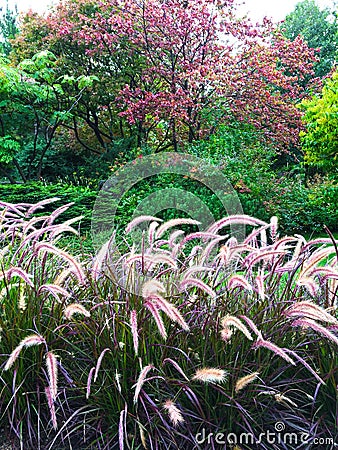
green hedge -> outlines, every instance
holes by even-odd
[[[0,200],[12,203],[36,203],[47,198],[58,197],[60,200],[44,207],[44,211],[52,211],[56,208],[71,202],[75,203],[71,207],[60,216],[59,221],[65,221],[80,215],[84,216],[81,222],[81,229],[87,232],[90,228],[92,209],[97,195],[97,191],[84,186],[76,186],[69,184],[57,183],[51,184],[40,182],[31,182],[24,184],[0,184]]]
[[[302,178],[297,176],[291,177],[286,175],[278,178],[273,174],[263,177],[257,176],[257,180],[251,180],[244,174],[237,182],[231,181],[237,191],[245,213],[267,221],[273,215],[278,215],[281,229],[285,233],[313,233],[322,234],[324,224],[334,232],[338,232],[338,184],[328,179],[317,179],[306,185]],[[12,203],[35,203],[46,198],[59,197],[59,201],[45,207],[47,211],[51,211],[60,206],[71,202],[75,203],[58,220],[64,221],[80,215],[84,216],[80,224],[81,234],[88,235],[90,231],[92,212],[99,190],[90,187],[59,183],[50,184],[34,182],[32,183],[11,185],[7,184],[0,185],[0,199]],[[199,183],[174,175],[167,174],[143,180],[131,189],[120,201],[116,212],[115,223],[121,230],[130,221],[135,210],[140,202],[152,193],[164,188],[174,187],[185,191],[189,191],[200,198],[202,203],[206,205],[212,213],[216,220],[223,217],[226,213],[220,200],[207,188]],[[176,211],[173,207],[156,214],[165,220],[178,216]],[[111,200],[108,196],[106,221],[111,221]],[[156,211],[161,211],[161,201],[157,198]],[[189,211],[189,198],[184,210]],[[180,216],[188,215],[181,212]]]

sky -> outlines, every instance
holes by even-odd
[[[257,21],[261,20],[265,16],[271,18],[276,22],[284,19],[287,14],[292,11],[299,0],[244,0],[244,5],[240,6],[240,11],[244,13],[248,13],[252,20]],[[46,11],[48,5],[49,5],[54,1],[56,4],[57,0],[9,0],[10,7],[17,4],[19,11],[26,11],[30,8],[33,10],[41,13]],[[333,0],[316,0],[316,2],[320,7],[333,6]],[[0,6],[6,6],[6,0],[0,0]]]

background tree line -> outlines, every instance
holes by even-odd
[[[255,25],[246,18],[238,18],[235,1],[204,0],[199,2],[175,0],[122,0],[69,0],[57,6],[43,17],[32,11],[21,17],[7,7],[2,10],[0,23],[2,55],[0,59],[0,173],[12,183],[34,180],[63,180],[95,186],[98,178],[106,178],[113,169],[139,155],[168,150],[193,152],[221,167],[242,196],[247,208],[253,213],[264,204],[263,214],[276,213],[274,205],[278,204],[276,180],[289,192],[295,209],[300,196],[309,205],[301,216],[309,215],[315,198],[323,198],[329,186],[336,196],[337,152],[337,87],[336,65],[338,34],[336,7],[320,10],[313,0],[302,1],[278,26],[265,19],[260,25]],[[327,220],[322,208],[316,223]],[[287,205],[282,213],[287,217]],[[269,198],[269,190],[276,191]]]

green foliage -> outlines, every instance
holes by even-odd
[[[251,128],[239,126],[231,128],[224,128],[218,133],[212,136],[207,140],[196,143],[189,149],[197,156],[202,157],[221,168],[231,184],[237,190],[244,212],[249,215],[254,215],[265,221],[272,215],[278,216],[281,229],[286,233],[304,232],[309,233],[322,233],[324,223],[332,230],[337,230],[338,216],[336,205],[338,204],[338,188],[336,182],[329,178],[318,178],[307,181],[301,167],[294,163],[286,167],[278,163],[279,157],[271,148],[262,146]]]
[[[332,69],[337,58],[338,44],[338,24],[336,10],[328,8],[320,9],[314,0],[305,0],[298,3],[293,12],[287,15],[281,27],[285,36],[291,40],[293,40],[300,34],[311,48],[320,49],[320,61],[315,64],[315,76],[322,77],[327,75]]]
[[[51,184],[39,182],[30,182],[30,183],[10,185],[12,184],[0,184],[0,197],[11,203],[17,203],[25,198],[25,202],[34,204],[46,198],[52,198],[57,197],[61,199],[49,208],[45,207],[46,212],[50,212],[53,207],[69,203],[74,203],[71,211],[66,211],[63,216],[63,220],[68,220],[76,216],[84,216],[81,222],[81,229],[84,234],[90,230],[91,213],[98,191],[93,187],[88,187],[84,185],[80,185],[60,183]]]
[[[327,80],[320,96],[314,96],[312,99],[303,101],[300,106],[305,112],[303,119],[307,131],[301,133],[301,139],[305,155],[305,163],[316,166],[325,170],[333,170],[337,168],[338,158],[338,73],[336,72]]]
[[[12,49],[12,46],[10,40],[15,38],[19,31],[17,22],[18,12],[16,4],[14,11],[9,8],[8,0],[7,0],[5,9],[2,7],[0,7],[0,54],[9,55]]]
[[[72,110],[79,98],[64,97],[64,90],[67,86],[67,82],[72,83],[72,81],[64,77],[60,81],[56,69],[56,57],[52,52],[43,50],[36,54],[30,59],[25,59],[15,67],[7,59],[1,58],[0,63],[0,135],[3,141],[2,152],[6,151],[8,155],[0,161],[0,163],[6,163],[8,167],[2,167],[2,171],[6,170],[14,177],[20,176],[23,181],[42,177],[43,170],[51,164],[47,157],[58,151],[52,144],[60,127],[71,123],[73,117]],[[77,80],[82,86],[82,91],[90,89],[96,81],[96,77],[84,77]],[[16,159],[15,163],[16,171],[13,171],[13,166],[8,165],[12,160],[11,156],[14,150]],[[75,154],[71,151],[68,159],[76,158]],[[18,143],[13,148],[14,142]],[[64,149],[59,152],[64,154]]]
[[[6,135],[2,137],[0,135],[0,164],[9,164],[12,160],[15,155],[19,152],[20,148],[21,148],[19,143],[13,139],[10,135]]]

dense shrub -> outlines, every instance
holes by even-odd
[[[63,220],[73,219],[76,216],[84,216],[81,222],[81,228],[84,232],[90,230],[92,208],[97,195],[98,190],[90,180],[85,180],[82,185],[67,183],[61,183],[33,182],[22,184],[0,184],[0,198],[10,203],[14,203],[25,202],[34,204],[47,198],[58,197],[59,201],[55,202],[51,207],[45,207],[46,212],[51,212],[57,206],[61,206],[67,203],[74,203],[71,211],[64,211]],[[83,184],[88,182],[89,186]]]
[[[333,231],[338,231],[338,183],[332,178],[315,176],[311,179],[307,179],[301,165],[289,162],[287,166],[280,164],[281,157],[270,147],[263,148],[252,129],[242,126],[238,128],[223,129],[217,135],[211,136],[209,140],[196,143],[190,150],[193,154],[213,163],[220,168],[237,191],[245,213],[266,220],[273,215],[279,216],[281,230],[287,233],[301,232],[318,234],[323,232],[323,225],[327,226]]]

